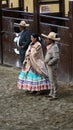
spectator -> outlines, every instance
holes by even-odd
[[[25,54],[30,42],[31,37],[30,39],[31,35],[30,32],[26,27],[30,26],[29,25],[28,23],[27,25],[25,21],[21,21],[19,24],[20,33],[19,34],[19,38],[20,36],[19,41],[19,51],[21,64],[23,64],[23,62],[25,58]]]

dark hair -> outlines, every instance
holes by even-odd
[[[36,40],[40,42],[40,36],[36,33],[32,33],[31,36],[34,36],[32,37],[36,38]]]
[[[30,34],[35,38],[36,38],[36,40],[40,42],[43,52],[44,56],[45,56],[47,48],[46,50],[46,44],[43,40],[39,35],[39,34],[34,33]]]

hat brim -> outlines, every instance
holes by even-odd
[[[28,24],[24,24],[26,25],[19,24],[19,26],[28,27],[30,25]]]
[[[25,24],[25,26],[21,24],[15,23],[14,22],[14,26],[19,27],[19,26],[28,27],[31,25],[29,24]]]
[[[48,39],[50,39],[56,41],[60,41],[60,38],[51,38],[48,36],[44,34],[42,34],[40,35]]]

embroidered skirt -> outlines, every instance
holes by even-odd
[[[45,78],[39,74],[35,73],[33,69],[30,69],[28,73],[26,75],[26,73],[23,69],[20,73],[18,79],[17,85],[19,89],[22,89],[31,91],[35,91],[46,90],[50,89],[50,85],[49,80],[48,78]]]

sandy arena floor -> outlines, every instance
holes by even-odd
[[[46,92],[45,94],[36,95],[36,94],[27,93],[21,90],[18,90],[17,86],[16,84],[18,75],[20,71],[21,70],[13,67],[9,67],[3,66],[0,65],[0,130],[73,130],[73,88],[72,86],[68,86],[65,84],[63,84],[59,85],[58,95],[58,99],[54,101],[49,101],[49,97],[48,99]]]

